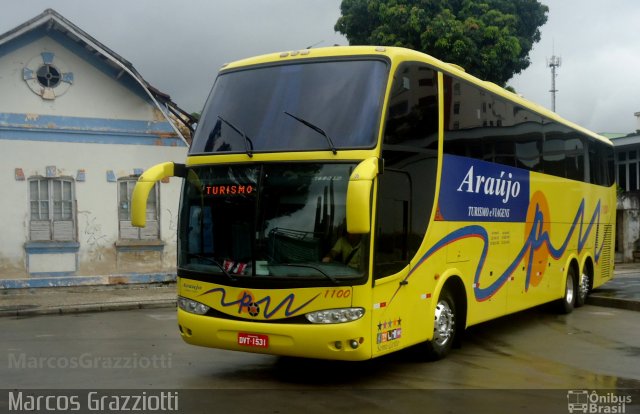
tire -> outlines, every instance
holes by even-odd
[[[583,271],[577,284],[577,290],[575,300],[575,307],[579,307],[583,306],[586,302],[589,292],[591,280],[590,276],[585,272]]]
[[[567,274],[565,285],[565,289],[564,294],[562,299],[557,302],[557,308],[559,313],[564,314],[568,314],[572,312],[576,304],[577,289],[576,276],[576,272],[574,266],[570,266],[569,270]]]
[[[456,305],[452,295],[449,291],[444,290],[439,297],[434,313],[434,327],[432,340],[426,342],[426,355],[429,360],[438,360],[444,358],[450,351],[456,337],[457,330]]]

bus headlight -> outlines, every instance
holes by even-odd
[[[309,322],[317,324],[329,324],[349,322],[362,318],[365,312],[363,308],[342,308],[338,309],[334,309],[311,312],[306,314],[305,317]]]
[[[199,302],[179,296],[177,300],[178,307],[183,310],[187,312],[196,314],[201,315],[206,314],[209,310],[211,308]]]

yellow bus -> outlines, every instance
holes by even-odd
[[[616,199],[613,170],[613,149],[609,141],[491,83],[474,78],[459,67],[404,48],[363,46],[314,49],[265,55],[228,64],[220,70],[204,108],[185,165],[169,162],[150,168],[139,179],[133,195],[133,224],[144,226],[146,196],[158,180],[173,176],[184,177],[178,229],[178,324],[183,339],[190,344],[238,351],[339,360],[366,360],[420,343],[429,359],[444,358],[468,326],[553,301],[562,313],[584,304],[589,291],[612,278]]]

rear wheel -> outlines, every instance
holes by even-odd
[[[577,289],[577,285],[576,281],[577,277],[577,273],[574,266],[571,266],[567,274],[565,286],[565,291],[562,299],[558,300],[558,311],[563,314],[567,314],[572,312],[576,304]]]
[[[577,285],[578,286],[577,291],[575,302],[575,307],[583,306],[586,302],[589,293],[591,280],[589,274],[583,271],[580,277],[579,281]]]
[[[452,347],[457,330],[456,321],[456,311],[455,302],[451,294],[446,290],[442,292],[435,308],[434,317],[434,327],[432,340],[426,343],[426,347],[427,355],[430,360],[436,360],[444,358],[448,354]]]

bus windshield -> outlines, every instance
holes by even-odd
[[[196,131],[189,154],[214,153],[245,153],[277,151],[328,150],[334,151],[347,148],[369,148],[375,145],[376,135],[388,72],[387,62],[380,60],[339,60],[335,61],[317,61],[259,67],[223,73],[218,76],[204,109],[201,122]]]
[[[297,281],[309,285],[353,284],[366,276],[367,259],[366,236],[347,235],[344,223],[346,213],[345,200],[349,177],[356,165],[351,163],[301,163],[222,165],[191,168],[184,185],[181,212],[178,265],[183,275],[223,283],[271,283],[278,280],[290,283]],[[341,257],[337,254],[348,237],[350,251]]]

